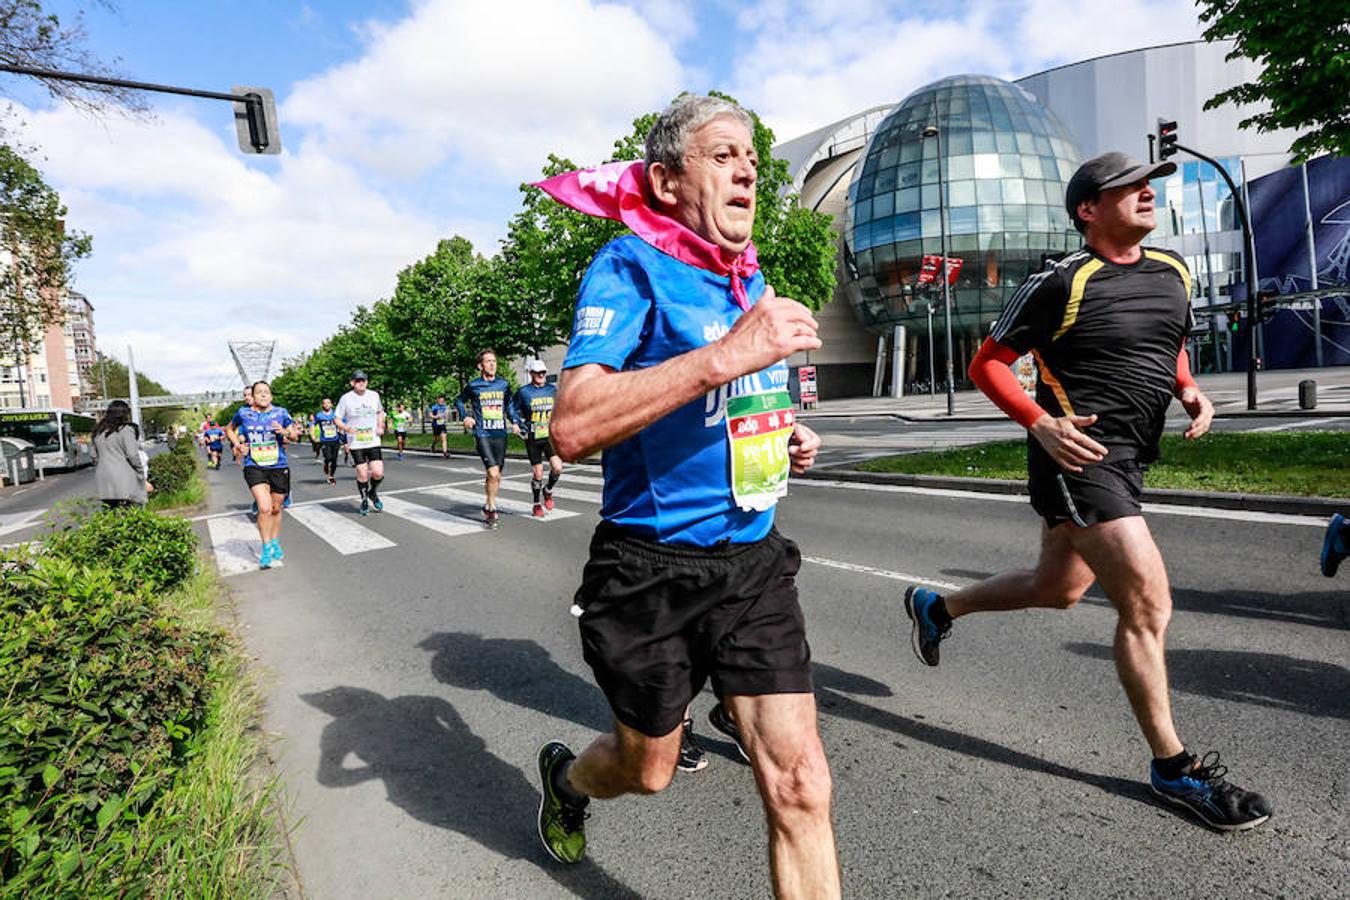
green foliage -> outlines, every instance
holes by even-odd
[[[188,448],[186,453],[174,451],[157,454],[149,459],[149,480],[155,489],[155,493],[174,493],[182,490],[188,486],[196,474],[196,462],[191,443],[186,440],[180,440],[177,445]]]
[[[106,384],[107,398],[129,398],[130,394],[128,367],[117,359],[98,352],[95,363],[91,370],[91,379],[94,387],[101,391]],[[141,371],[137,371],[137,386],[139,395],[143,397],[168,395],[173,392]]]
[[[1198,0],[1201,21],[1208,24],[1204,34],[1206,41],[1232,40],[1236,43],[1226,59],[1246,58],[1263,67],[1257,79],[1225,90],[1205,103],[1206,110],[1228,103],[1248,105],[1264,110],[1244,118],[1239,126],[1264,132],[1287,128],[1301,133],[1289,149],[1299,163],[1324,152],[1350,157],[1350,3],[1319,0],[1293,0],[1275,7],[1267,0]]]
[[[58,521],[43,539],[47,554],[83,567],[104,567],[112,573],[120,591],[163,591],[184,582],[195,571],[197,539],[189,521],[160,515],[144,508],[133,508],[102,510],[89,514],[79,511]],[[174,457],[176,454],[160,454],[156,459]]]
[[[5,574],[0,589],[0,741],[0,876],[8,893],[36,895],[36,884],[79,876],[92,845],[145,816],[187,758],[190,738],[204,725],[209,657],[221,644],[215,632],[187,630],[165,617],[149,593],[128,590],[121,574],[50,553],[33,558],[0,558]]]

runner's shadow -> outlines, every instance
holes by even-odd
[[[328,788],[351,787],[376,778],[384,782],[389,801],[419,821],[460,833],[505,858],[530,860],[565,890],[590,898],[635,897],[639,895],[589,860],[569,867],[549,859],[537,838],[538,790],[519,770],[487,751],[485,743],[468,728],[452,705],[440,697],[407,695],[388,699],[369,689],[341,686],[301,697],[313,707],[333,717],[321,734],[318,782]]]
[[[1175,690],[1230,701],[1246,703],[1320,717],[1350,719],[1350,671],[1334,664],[1273,654],[1238,651],[1169,649],[1166,654],[1169,682]],[[1088,643],[1069,643],[1064,647],[1077,655],[1105,661],[1113,660],[1112,647]]]
[[[1212,592],[1172,587],[1173,607],[1179,611],[1231,616],[1333,629],[1350,629],[1350,595],[1331,591],[1294,594]],[[1099,586],[1083,601],[1106,608],[1113,606],[1109,600],[1102,596]]]
[[[462,689],[483,690],[508,703],[540,712],[552,717],[579,724],[601,733],[612,730],[612,716],[603,695],[592,683],[558,666],[544,647],[533,641],[521,639],[488,638],[472,633],[436,633],[418,644],[420,648],[432,652],[431,672],[438,681]]]

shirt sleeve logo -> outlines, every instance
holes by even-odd
[[[606,336],[614,316],[614,310],[596,306],[587,306],[577,308],[574,330],[574,337],[593,336]]]

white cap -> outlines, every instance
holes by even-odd
[[[535,358],[528,361],[525,368],[529,373],[540,372],[546,372],[547,368],[544,362],[540,359]]]

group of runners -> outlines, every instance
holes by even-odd
[[[792,474],[812,467],[821,440],[792,414],[785,359],[822,346],[811,311],[767,285],[751,243],[758,166],[749,115],[726,99],[685,95],[660,115],[647,138],[645,160],[556,176],[538,185],[557,200],[584,213],[622,221],[631,232],[599,250],[581,283],[569,346],[556,392],[541,365],[530,365],[530,384],[513,393],[488,350],[455,405],[486,467],[484,523],[493,527],[509,422],[526,432],[536,516],[550,507],[562,461],[604,451],[603,503],[573,607],[585,660],[612,709],[613,727],[578,754],[558,740],[544,743],[537,756],[541,793],[536,825],[544,848],[557,861],[576,864],[585,856],[590,801],[662,791],[679,768],[702,767],[691,741],[690,704],[709,681],[717,699],[709,720],[738,746],[753,770],[766,815],[772,885],[779,897],[837,897],[842,889],[831,816],[832,782],[818,728],[806,628],[795,581],[802,554],[774,525],[775,506]],[[1172,173],[1174,163],[1142,164],[1119,152],[1085,161],[1069,182],[1064,203],[1085,245],[1030,277],[1011,299],[969,370],[977,386],[1027,431],[1030,501],[1043,520],[1035,568],[1006,572],[945,596],[916,584],[902,596],[908,624],[900,631],[924,666],[937,666],[955,621],[981,612],[1073,607],[1096,581],[1118,613],[1113,646],[1117,672],[1151,755],[1147,768],[1152,793],[1220,830],[1244,830],[1266,822],[1273,807],[1264,797],[1230,782],[1217,752],[1194,753],[1180,737],[1170,705],[1164,642],[1172,607],[1165,565],[1140,510],[1144,472],[1156,458],[1167,406],[1176,398],[1191,418],[1187,439],[1207,432],[1214,409],[1191,376],[1184,340],[1190,328],[1190,274],[1181,256],[1142,245],[1155,223],[1151,179]],[[262,383],[226,430],[260,508],[260,531],[277,558],[277,502],[288,490],[283,447],[295,428]],[[378,510],[385,411],[358,371],[348,394],[321,412],[321,442],[347,434],[363,506]],[[1330,527],[1321,567],[1330,575],[1348,550],[1343,519]],[[1034,400],[1023,393],[1009,365],[1030,351],[1041,375]],[[448,407],[441,396],[428,412],[443,455]]]

